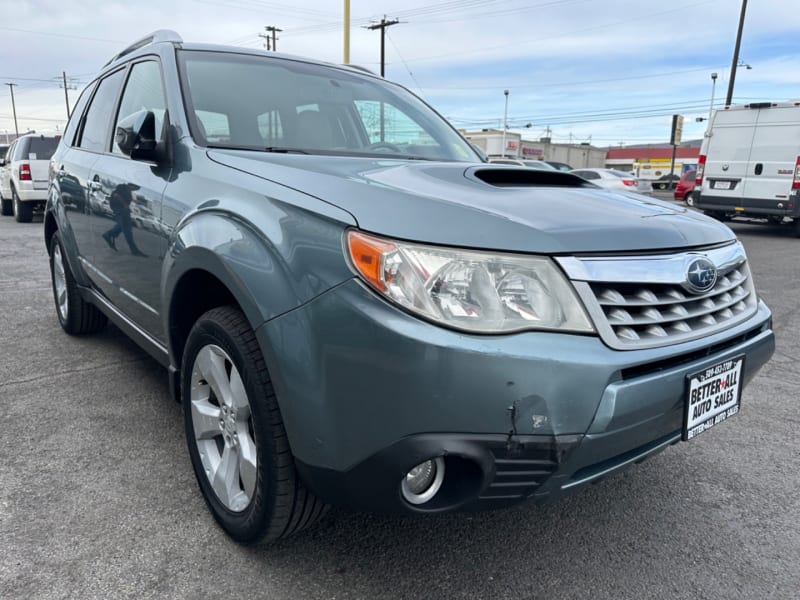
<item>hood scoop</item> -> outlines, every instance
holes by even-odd
[[[496,187],[549,187],[596,188],[597,186],[575,175],[561,171],[549,171],[512,167],[475,167],[467,170],[464,175],[469,179],[478,180],[486,184]]]

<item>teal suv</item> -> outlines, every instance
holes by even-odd
[[[158,31],[115,56],[83,92],[50,164],[50,180],[44,227],[58,320],[70,335],[96,332],[110,320],[162,363],[183,409],[188,450],[201,492],[215,518],[229,535],[243,544],[278,539],[314,523],[330,505],[412,514],[501,507],[521,501],[551,499],[607,476],[682,440],[689,440],[747,409],[742,390],[775,351],[770,312],[757,295],[744,248],[726,226],[695,212],[633,193],[605,190],[567,173],[489,164],[437,113],[407,90],[359,69],[253,50],[184,43],[175,32]]]

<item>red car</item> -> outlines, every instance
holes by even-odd
[[[695,186],[696,170],[689,170],[684,173],[677,184],[674,193],[674,199],[677,201],[688,201],[687,199],[689,195],[693,190]]]

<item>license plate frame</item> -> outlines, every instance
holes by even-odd
[[[711,366],[686,375],[682,437],[683,441],[689,441],[739,412],[742,393],[745,355],[741,354],[724,360]]]
[[[713,182],[713,187],[714,189],[725,190],[729,190],[733,187],[732,186],[731,182],[726,180],[722,181],[717,180]]]

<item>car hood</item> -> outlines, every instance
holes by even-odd
[[[485,164],[410,161],[406,160],[267,153],[227,150],[208,150],[208,156],[214,161],[308,194],[349,212],[363,230],[404,240],[472,248],[548,254],[664,250],[722,243],[734,239],[733,233],[725,226],[694,211],[636,194],[589,187],[564,187],[564,174]]]

